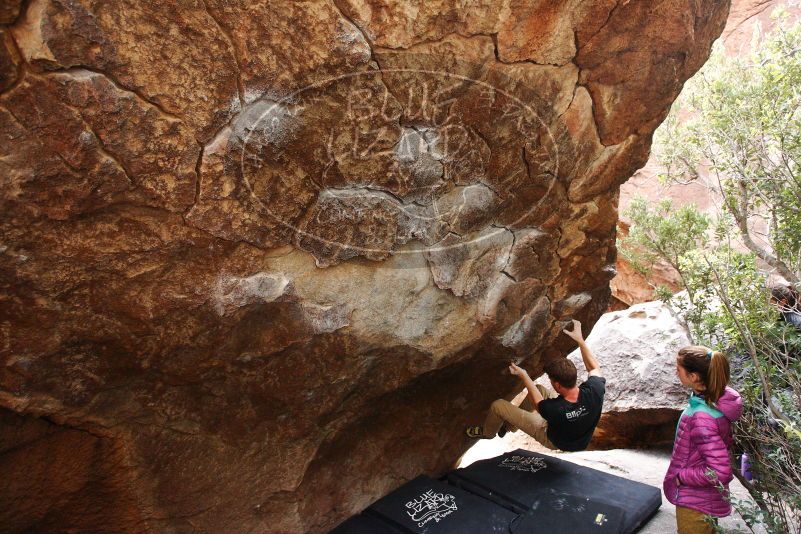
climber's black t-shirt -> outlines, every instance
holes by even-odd
[[[594,430],[600,418],[605,390],[605,378],[597,376],[592,376],[579,386],[579,395],[576,403],[571,403],[560,396],[556,398],[542,400],[538,406],[538,411],[548,423],[547,432],[548,439],[562,451],[577,451],[584,450],[589,444]]]

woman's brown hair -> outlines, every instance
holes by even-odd
[[[717,402],[723,394],[730,379],[730,367],[728,359],[724,353],[712,350],[703,346],[688,346],[680,349],[678,353],[678,363],[689,373],[697,373],[706,390],[705,395],[707,404],[711,405]]]

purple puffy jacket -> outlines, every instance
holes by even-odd
[[[729,483],[733,477],[728,448],[732,442],[731,424],[742,415],[742,399],[734,389],[727,387],[724,393],[713,408],[707,405],[703,397],[693,394],[679,421],[670,464],[663,483],[663,490],[668,501],[675,505],[696,510],[715,517],[730,515],[731,507],[727,499]],[[723,495],[717,487],[720,483],[726,490]],[[711,477],[706,474],[710,471],[715,474]]]

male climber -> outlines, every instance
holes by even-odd
[[[600,418],[605,391],[605,379],[601,375],[601,369],[595,357],[582,336],[580,321],[572,320],[572,329],[562,331],[578,343],[583,361],[589,375],[586,381],[577,387],[577,369],[569,359],[562,358],[549,362],[544,369],[549,378],[555,392],[534,383],[526,371],[513,363],[509,367],[510,372],[521,379],[528,393],[520,408],[502,398],[493,402],[483,426],[470,426],[466,430],[468,437],[490,439],[500,432],[502,436],[508,430],[521,429],[549,449],[568,451],[583,451],[590,442],[594,430]]]

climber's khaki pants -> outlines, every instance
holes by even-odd
[[[491,438],[495,436],[503,423],[506,422],[508,430],[520,429],[546,447],[553,450],[559,449],[547,439],[547,421],[538,413],[532,410],[530,399],[526,397],[519,407],[508,401],[500,399],[493,402],[483,425],[483,433],[485,437]],[[558,396],[555,392],[537,384],[537,388],[544,398],[554,398]]]

